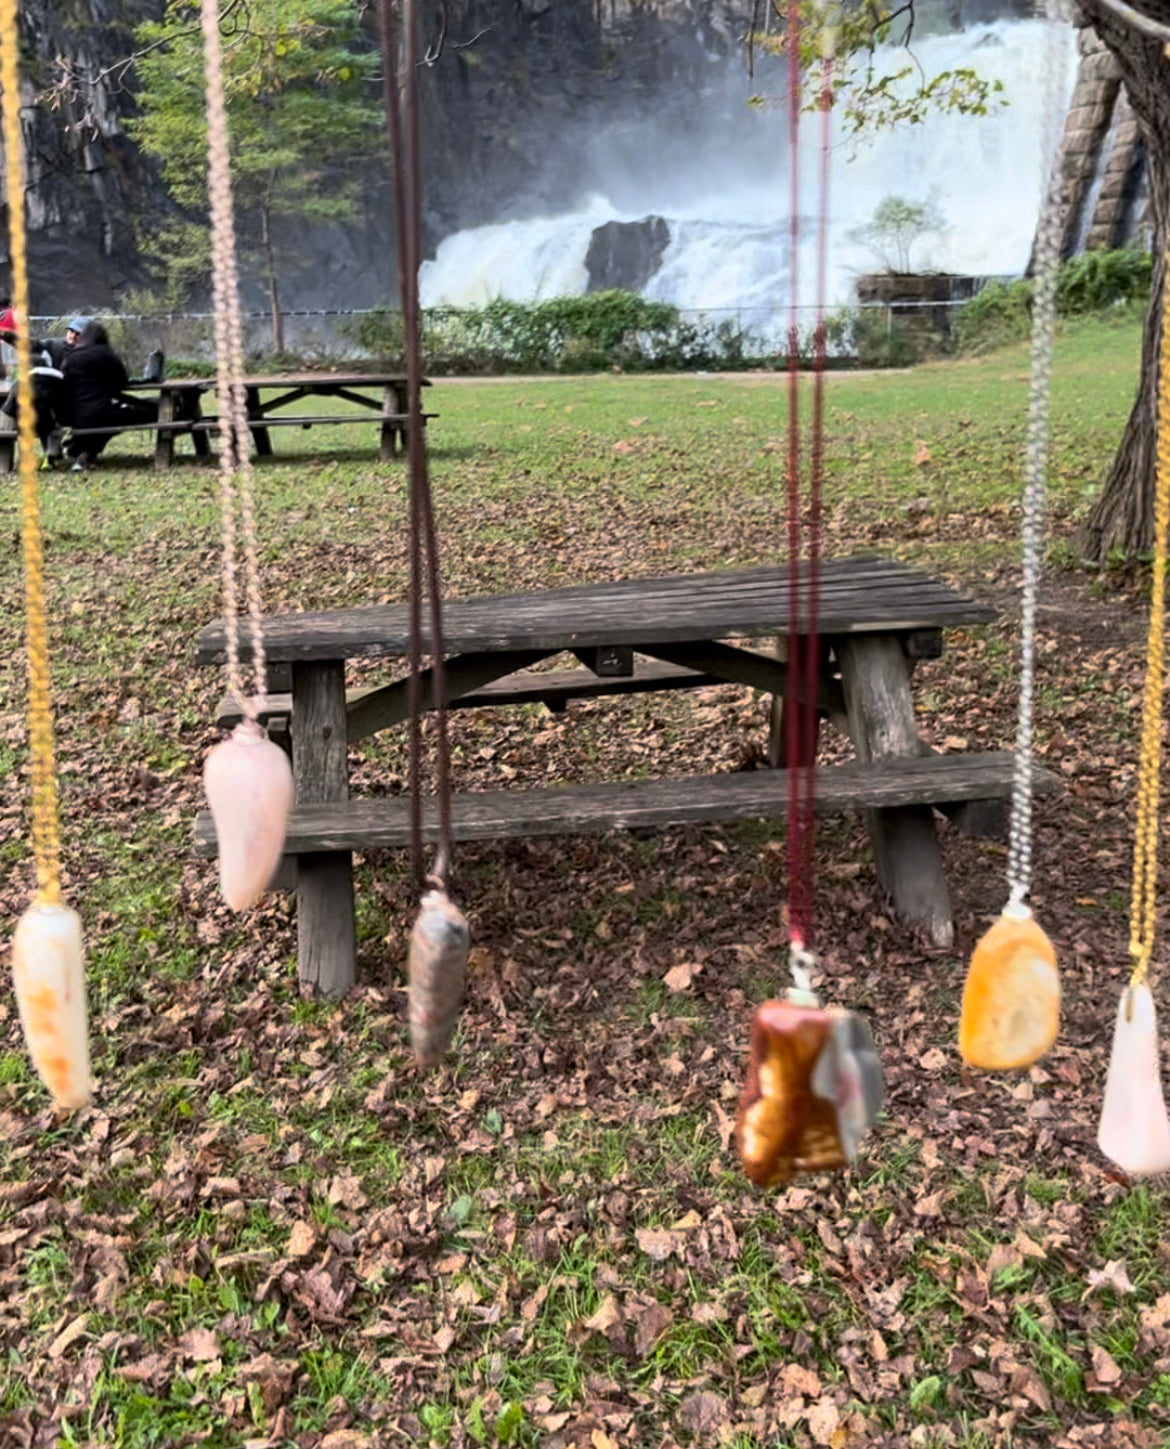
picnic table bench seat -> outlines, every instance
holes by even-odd
[[[456,841],[779,817],[788,810],[789,768],[805,762],[785,758],[787,670],[783,646],[790,615],[788,569],[768,565],[445,602],[444,611],[445,692],[452,707],[544,700],[554,707],[572,698],[719,683],[747,685],[773,698],[769,769],[698,776],[664,766],[665,778],[457,793],[451,803]],[[940,657],[946,631],[985,624],[995,611],[919,570],[882,558],[864,556],[823,562],[813,611],[806,579],[796,592],[796,633],[807,632],[814,613],[823,651],[816,717],[833,719],[852,741],[856,759],[817,769],[818,812],[865,811],[880,885],[897,915],[918,925],[936,945],[950,945],[955,930],[933,813],[939,808],[970,827],[1000,819],[1013,782],[1013,756],[1004,752],[933,753],[918,734],[910,683],[919,660]],[[295,861],[301,984],[334,995],[349,989],[354,974],[353,852],[408,844],[408,803],[402,796],[349,800],[347,744],[408,718],[408,682],[403,679],[346,693],[345,666],[349,659],[405,659],[409,652],[409,607],[404,603],[271,616],[262,621],[266,658],[290,686],[268,704],[273,717],[288,720],[297,797],[286,840],[286,861]],[[225,646],[222,623],[201,630],[195,656],[203,666],[222,662]],[[197,851],[214,854],[214,826],[205,812],[194,827]],[[541,671],[534,666],[567,650],[578,656],[582,669]],[[419,687],[423,708],[434,707],[435,681],[426,671]],[[1036,766],[1031,778],[1038,793],[1057,787],[1055,777]],[[220,710],[221,723],[238,717],[238,704],[228,700]],[[434,648],[424,610],[423,652]]]

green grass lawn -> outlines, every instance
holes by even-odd
[[[995,1078],[963,1068],[953,1045],[966,953],[1005,897],[1003,844],[942,833],[961,942],[953,953],[927,950],[882,910],[863,820],[828,819],[818,833],[817,913],[825,993],[866,1013],[884,1054],[889,1106],[852,1171],[760,1194],[743,1179],[730,1142],[751,1007],[784,979],[784,829],[773,822],[585,839],[490,842],[459,850],[454,887],[473,924],[472,981],[455,1049],[437,1074],[416,1073],[405,1040],[404,945],[415,907],[402,853],[358,861],[359,987],[340,1004],[298,997],[292,902],[276,895],[240,918],[220,906],[213,869],[188,848],[220,678],[189,665],[195,633],[219,608],[216,474],[187,458],[160,475],[122,439],[91,473],[42,475],[69,897],[86,921],[96,1092],[94,1108],[59,1123],[25,1059],[12,996],[0,993],[0,1444],[117,1446],[571,1446],[1160,1445],[1170,1442],[1170,1286],[1160,1190],[1121,1183],[1094,1147],[1106,1053],[1126,958],[1132,799],[1144,641],[1142,597],[1076,570],[1076,529],[1116,446],[1135,390],[1139,328],[1096,323],[1061,338],[1054,386],[1051,534],[1038,664],[1037,746],[1067,788],[1037,810],[1035,906],[1060,951],[1066,997],[1060,1044],[1030,1073]],[[779,374],[435,382],[429,440],[447,589],[462,595],[784,558],[785,381]],[[1029,357],[1018,347],[980,359],[827,380],[826,551],[878,550],[920,563],[1002,608],[998,623],[958,633],[915,676],[923,736],[955,748],[1010,748],[1014,732],[1020,471]],[[281,610],[401,599],[408,558],[403,464],[378,464],[373,425],[274,434],[278,457],[258,469],[265,606]],[[457,788],[742,768],[760,758],[768,702],[727,686],[699,693],[460,713],[451,722]],[[17,484],[0,487],[0,918],[13,923],[29,897]],[[399,791],[406,781],[405,731],[394,730],[352,750],[354,791]],[[666,973],[685,962],[691,984],[672,991]]]

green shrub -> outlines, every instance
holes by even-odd
[[[930,337],[921,326],[891,314],[883,307],[841,309],[827,318],[825,325],[826,347],[831,354],[843,354],[860,367],[875,368],[908,366],[920,361],[931,351],[939,351],[940,339]]]
[[[958,350],[967,354],[992,350],[1026,338],[1031,331],[1031,308],[1033,289],[1031,281],[1021,279],[1015,282],[990,282],[974,297],[958,310],[955,322],[955,339]]]
[[[1153,262],[1150,253],[1135,249],[1086,252],[1062,262],[1057,275],[1057,311],[1063,317],[1099,314],[1148,300]],[[990,283],[958,311],[955,332],[959,350],[970,353],[987,351],[1025,338],[1030,334],[1033,285],[1029,279]]]
[[[1079,315],[1098,312],[1149,298],[1152,263],[1151,253],[1134,249],[1109,251],[1092,251],[1069,259],[1062,264],[1058,277],[1057,290],[1058,311],[1063,315]]]
[[[767,347],[728,321],[701,325],[680,319],[678,308],[619,289],[579,296],[561,297],[526,304],[498,297],[481,308],[437,308],[424,311],[422,345],[425,368],[435,373],[582,372],[620,368],[624,370],[718,368],[742,368],[770,361]],[[388,362],[402,363],[402,324],[399,312],[384,310],[358,318],[347,331],[366,351]]]

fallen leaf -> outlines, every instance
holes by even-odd
[[[1083,1302],[1090,1294],[1099,1289],[1109,1288],[1121,1296],[1137,1291],[1128,1277],[1124,1260],[1109,1260],[1102,1270],[1090,1269],[1087,1274],[1088,1287],[1082,1297]]]
[[[622,1315],[614,1295],[607,1294],[594,1314],[583,1320],[584,1326],[590,1330],[606,1334],[613,1327],[622,1322]]]
[[[673,1322],[673,1314],[663,1305],[655,1302],[636,1314],[634,1342],[635,1350],[640,1357],[645,1357]]]
[[[780,1372],[780,1382],[784,1392],[790,1395],[798,1394],[810,1398],[819,1398],[822,1388],[821,1382],[816,1373],[800,1364],[788,1362]]]
[[[1093,1345],[1091,1356],[1094,1374],[1101,1384],[1108,1385],[1117,1383],[1122,1378],[1122,1370],[1116,1362],[1106,1350],[1099,1345]]]
[[[85,1334],[89,1319],[89,1314],[83,1314],[73,1319],[54,1339],[47,1350],[49,1359],[57,1359],[63,1356],[70,1346]]]
[[[636,1230],[635,1237],[639,1248],[655,1261],[664,1261],[674,1253],[678,1252],[681,1244],[681,1235],[665,1229],[652,1228]]]
[[[682,963],[670,969],[663,978],[664,983],[671,992],[676,993],[688,989],[694,978],[702,969],[702,963]]]
[[[293,1258],[298,1258],[306,1256],[314,1249],[317,1240],[316,1231],[307,1221],[299,1220],[294,1225],[285,1249],[286,1256]]]
[[[179,1346],[185,1356],[195,1362],[208,1362],[220,1357],[221,1351],[217,1336],[214,1331],[204,1328],[195,1328],[182,1335],[179,1339]]]
[[[718,1395],[709,1391],[699,1391],[686,1396],[678,1406],[679,1421],[688,1432],[696,1436],[714,1434],[728,1421],[729,1415],[725,1401]]]
[[[810,1433],[815,1443],[823,1445],[831,1445],[836,1431],[840,1423],[840,1413],[836,1403],[831,1399],[827,1397],[818,1400],[808,1411],[807,1420]]]

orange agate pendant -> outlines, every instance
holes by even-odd
[[[246,720],[208,753],[204,768],[205,791],[216,829],[221,890],[226,903],[236,912],[250,907],[269,886],[282,856],[288,817],[294,798],[294,784],[288,756],[254,723]]]
[[[437,1064],[447,1049],[453,1036],[463,998],[470,939],[468,922],[442,889],[434,889],[424,896],[410,938],[408,976],[410,1037],[417,1065],[425,1067]]]
[[[1128,1174],[1137,1177],[1170,1170],[1170,1126],[1161,1081],[1155,1007],[1147,985],[1128,986],[1122,996],[1118,1011],[1097,1141],[1102,1153]]]
[[[13,941],[13,976],[21,1023],[31,1060],[58,1107],[74,1111],[89,1104],[91,1094],[90,1063],[82,933],[79,916],[66,906],[34,904],[27,908],[17,925]]]
[[[822,1009],[813,993],[794,989],[785,999],[765,1001],[757,1008],[753,1021],[747,1081],[741,1099],[736,1131],[737,1145],[746,1175],[759,1186],[778,1186],[789,1180],[798,1171],[839,1169],[855,1159],[860,1138],[875,1118],[883,1100],[880,1064],[869,1029],[861,1018],[840,1008]]]
[[[1060,987],[1054,947],[1026,906],[1012,901],[977,944],[971,960],[963,992],[958,1042],[963,1059],[982,1069],[1001,1070],[1027,1066],[1038,1060],[1054,1043],[1059,1029]]]

